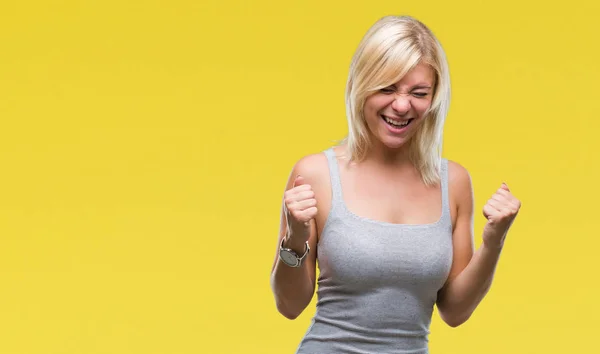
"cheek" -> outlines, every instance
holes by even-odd
[[[374,110],[373,104],[370,102],[366,102],[363,108],[364,115],[367,117],[371,115]]]
[[[422,102],[418,102],[414,104],[414,107],[420,116],[424,114],[430,107],[432,102],[430,101],[424,101]]]
[[[367,102],[364,106],[363,112],[364,114],[364,118],[368,121],[373,119],[378,113],[378,106],[372,102]]]
[[[371,97],[370,99],[365,102],[364,109],[365,114],[372,117],[374,116],[378,116],[379,112],[385,108],[386,106],[390,104],[389,100],[388,100],[384,97]]]

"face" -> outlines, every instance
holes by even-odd
[[[392,149],[398,148],[405,144],[416,132],[424,119],[424,114],[429,108],[432,102],[433,90],[435,79],[435,72],[429,65],[420,63],[416,66],[402,78],[402,80],[393,85],[380,90],[366,99],[364,107],[364,114],[367,125],[375,142],[380,142],[385,146]]]

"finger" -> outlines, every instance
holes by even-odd
[[[492,206],[488,204],[485,204],[483,208],[483,215],[489,220],[490,218],[498,213],[498,210],[496,209]]]
[[[304,192],[312,191],[312,187],[308,184],[304,184],[285,191],[284,196],[286,200],[286,202],[290,202],[295,199],[298,199],[298,195]]]
[[[318,209],[315,207],[310,207],[310,208],[303,210],[294,212],[294,217],[298,222],[303,223],[307,223],[316,217]]]
[[[504,204],[498,201],[493,199],[489,199],[487,203],[487,205],[491,206],[493,208],[498,212],[499,212],[504,208]]]
[[[304,178],[300,175],[298,175],[295,179],[293,184],[293,188],[294,187],[300,186],[305,184],[305,182]]]
[[[514,208],[513,204],[498,201],[493,199],[488,200],[488,205],[492,207],[492,208],[496,210],[493,215],[500,217],[498,218],[503,218],[507,217],[511,215],[516,215],[518,209]]]
[[[515,198],[512,200],[511,201],[511,205],[517,210],[519,210],[521,208],[521,204],[520,200],[519,200]]]
[[[294,195],[300,192],[312,190],[312,189],[311,185],[307,184],[304,184],[296,187],[294,187],[288,191],[288,194],[293,195]]]
[[[309,199],[301,200],[293,202],[288,208],[289,210],[296,211],[302,211],[311,207],[313,207],[317,205],[317,203],[316,199],[312,198]]]
[[[501,186],[502,189],[507,191],[510,192],[510,190],[508,186],[504,181]]]
[[[299,191],[293,195],[293,197],[296,201],[300,201],[313,198],[315,197],[315,192],[309,189],[310,190]]]
[[[493,195],[492,196],[490,199],[494,200],[500,203],[507,204],[507,205],[511,203],[511,200],[507,196],[497,193]]]
[[[520,208],[520,201],[513,195],[510,192],[503,189],[499,189],[495,195],[497,195],[504,196],[507,203],[512,207],[518,209]]]
[[[501,187],[496,191],[496,195],[497,194],[503,195],[508,197],[512,197],[512,195],[510,191],[505,189]]]

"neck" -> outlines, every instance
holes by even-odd
[[[408,143],[398,148],[394,149],[388,147],[376,140],[370,147],[366,154],[365,159],[381,165],[392,167],[400,167],[405,166],[412,165],[409,156]]]

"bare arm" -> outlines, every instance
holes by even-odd
[[[305,247],[305,240],[292,232],[288,227],[285,204],[285,193],[282,204],[279,235],[277,242],[274,262],[271,273],[271,286],[278,311],[288,319],[295,319],[301,314],[311,301],[316,287],[316,256],[317,230],[315,220],[311,220],[308,238],[310,252],[300,267],[296,268],[288,266],[279,259],[279,250],[282,240],[284,240],[284,247],[290,248],[300,255],[304,253]],[[286,192],[293,188],[296,176],[301,175],[309,186],[315,180],[314,159],[311,155],[300,160],[293,168],[286,186]]]
[[[453,232],[454,260],[448,281],[439,293],[437,304],[441,318],[450,326],[455,327],[467,321],[488,292],[491,286],[502,249],[502,243],[511,222],[507,226],[493,227],[486,226],[484,233],[484,241],[476,252],[473,252],[473,204],[473,193],[470,177],[465,169],[458,165],[453,163],[452,189],[454,189],[457,207],[455,227]],[[490,207],[489,202],[484,209],[484,213]],[[506,215],[507,218],[516,215],[517,207],[514,215]]]

